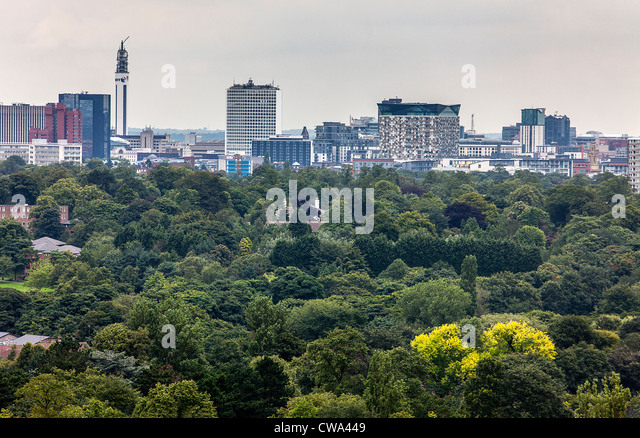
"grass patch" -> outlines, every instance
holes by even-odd
[[[25,282],[20,282],[0,280],[0,288],[12,288],[23,292],[27,292],[31,290],[35,290],[35,288],[31,288],[27,286]],[[53,290],[54,289],[46,288],[39,289],[48,292],[52,292]]]

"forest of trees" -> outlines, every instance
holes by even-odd
[[[606,173],[592,177],[498,171],[482,173],[405,171],[372,167],[354,179],[350,170],[276,168],[266,163],[245,178],[182,167],[158,166],[142,176],[127,164],[109,167],[94,159],[83,166],[64,165],[35,167],[13,159],[0,163],[0,204],[8,204],[18,192],[33,206],[30,231],[11,219],[0,221],[0,277],[10,280],[29,267],[25,282],[0,282],[0,332],[53,336],[60,340],[48,348],[30,345],[0,361],[0,417],[186,417],[255,418],[640,417],[640,197],[631,192],[627,178]],[[266,191],[277,186],[287,191],[289,181],[296,179],[298,187],[375,188],[375,224],[372,234],[355,234],[355,224],[324,224],[314,233],[307,224],[265,225]],[[82,248],[80,257],[58,252],[36,261],[30,241],[45,235]],[[611,214],[615,194],[626,197],[625,216]],[[175,349],[162,346],[167,323],[175,327]],[[70,226],[60,226],[58,208],[69,206]]]

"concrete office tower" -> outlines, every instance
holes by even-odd
[[[82,93],[67,93],[59,94],[59,102],[65,104],[66,108],[72,110],[80,110],[82,117],[82,155],[83,159],[95,158],[110,159],[110,151],[111,95],[105,94],[89,94],[84,92]]]
[[[629,182],[634,193],[640,193],[640,137],[634,137],[628,139],[628,172]]]
[[[282,133],[281,121],[282,113],[282,108],[281,90],[273,85],[256,85],[250,78],[247,84],[235,84],[227,90],[227,103],[225,141],[225,154],[230,155],[236,154],[245,155],[250,155],[252,151],[252,140],[265,140]]]
[[[537,148],[545,145],[545,108],[532,108],[530,109],[521,109],[520,141],[522,149],[522,153],[529,154],[538,152]]]
[[[128,134],[127,123],[127,97],[129,77],[128,64],[128,53],[124,47],[124,43],[129,37],[122,41],[117,54],[117,65],[115,75],[116,92],[115,96],[116,100],[115,107],[115,117],[116,135],[120,136]]]
[[[459,143],[459,115],[460,105],[449,105],[418,103],[403,103],[401,99],[395,98],[378,103],[378,118],[380,138],[379,142],[381,155],[385,158],[400,160],[417,160],[434,159],[457,156]]]
[[[31,128],[40,129],[46,129],[45,112],[45,105],[38,106],[17,103],[10,105],[0,105],[0,143],[29,143],[29,132]]]

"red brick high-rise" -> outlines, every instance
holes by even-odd
[[[82,115],[80,110],[67,109],[64,103],[48,103],[45,108],[45,129],[33,128],[29,130],[29,140],[30,144],[34,139],[45,139],[50,143],[56,143],[60,140],[67,140],[68,143],[82,143]]]

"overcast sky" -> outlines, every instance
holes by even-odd
[[[626,0],[265,0],[34,0],[4,3],[0,23],[0,48],[2,57],[0,102],[42,104],[55,101],[60,92],[114,93],[114,71],[120,39],[130,36],[126,44],[130,60],[129,127],[225,129],[225,90],[235,82],[275,83],[283,92],[283,129],[311,128],[325,121],[349,122],[349,116],[377,116],[376,102],[396,96],[408,101],[461,105],[461,124],[468,126],[474,113],[477,132],[500,132],[501,126],[519,122],[521,107],[545,107],[547,113],[567,114],[580,134],[593,129],[607,133],[640,135],[640,3]],[[462,87],[462,66],[472,64],[476,71],[475,89]],[[164,64],[176,66],[175,88],[162,88]]]

